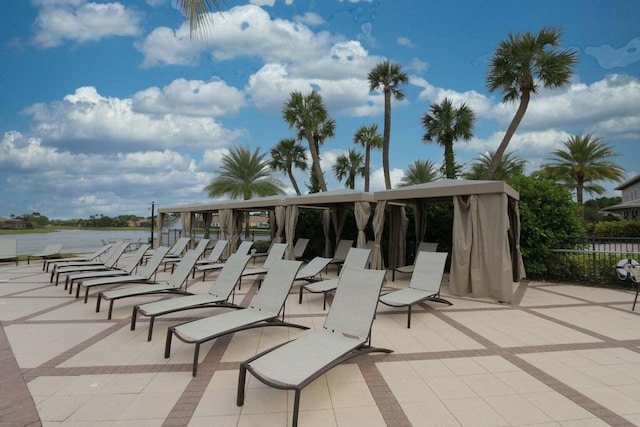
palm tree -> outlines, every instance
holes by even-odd
[[[194,32],[199,30],[203,35],[206,31],[206,25],[213,25],[209,13],[215,10],[220,10],[220,4],[219,0],[175,0],[179,9],[184,15],[188,17],[190,26],[190,35],[193,36]]]
[[[423,136],[423,142],[431,142],[435,139],[438,143],[444,147],[444,159],[443,170],[445,178],[456,179],[458,168],[455,162],[453,147],[454,141],[461,138],[467,142],[473,136],[472,131],[475,120],[474,114],[470,107],[463,103],[460,107],[454,109],[452,100],[448,98],[444,98],[441,104],[432,104],[430,108],[430,114],[426,112],[422,118],[422,123],[427,132]]]
[[[259,147],[252,153],[248,147],[236,146],[230,150],[228,154],[223,155],[218,174],[205,188],[208,193],[209,197],[217,197],[227,195],[234,199],[241,198],[245,200],[251,199],[255,194],[260,197],[285,193],[282,189],[283,183],[272,177],[268,161],[265,160],[266,153],[260,153]]]
[[[506,152],[498,165],[498,167],[494,175],[494,179],[509,182],[512,177],[519,176],[524,174],[524,167],[527,161],[516,156],[515,156],[513,152]],[[495,156],[495,150],[493,150],[479,156],[471,166],[471,171],[465,174],[465,179],[476,180],[481,180],[485,175]]]
[[[412,165],[409,165],[406,175],[401,180],[399,187],[403,187],[407,186],[435,181],[440,176],[435,163],[429,159],[425,160],[421,160],[417,159]]]
[[[532,94],[536,94],[541,86],[545,88],[560,88],[568,85],[573,72],[573,68],[577,61],[577,51],[568,49],[561,51],[556,50],[560,43],[560,32],[556,29],[545,27],[536,35],[529,33],[509,35],[509,39],[499,43],[494,55],[490,60],[487,78],[487,87],[490,93],[498,90],[504,93],[502,103],[519,101],[519,106],[497,150],[492,163],[486,173],[485,179],[493,179],[497,167],[510,141],[518,127],[526,111]]]
[[[385,106],[384,111],[383,149],[383,154],[382,158],[385,184],[386,189],[391,189],[389,158],[390,130],[391,126],[391,94],[398,101],[404,99],[404,94],[399,88],[399,84],[407,84],[409,80],[407,74],[401,71],[401,65],[386,60],[374,66],[372,70],[368,73],[368,78],[370,85],[370,91],[382,89],[384,93],[384,102]]]
[[[371,149],[377,149],[382,148],[383,142],[382,136],[377,132],[378,128],[377,124],[372,124],[370,127],[362,126],[356,132],[354,136],[354,143],[361,145],[365,148],[364,173],[364,191],[369,192],[370,174],[370,155]]]
[[[345,187],[352,189],[355,189],[355,179],[357,175],[364,175],[364,159],[363,154],[353,149],[350,149],[347,155],[342,155],[338,157],[333,167],[333,170],[338,180],[341,181],[346,177]]]
[[[291,127],[295,127],[298,132],[298,139],[306,139],[308,143],[313,165],[312,172],[317,180],[322,191],[328,191],[320,163],[319,147],[325,140],[334,136],[335,130],[335,122],[329,118],[328,112],[319,93],[314,90],[305,97],[301,92],[297,91],[292,92],[288,101],[283,108],[283,117],[286,123]]]
[[[544,174],[550,178],[562,181],[568,186],[575,189],[578,203],[583,204],[583,192],[600,195],[604,194],[605,189],[594,182],[604,180],[620,182],[624,179],[624,169],[614,162],[607,159],[616,155],[608,144],[602,139],[587,133],[587,135],[572,135],[564,143],[565,148],[553,151],[553,157],[550,163],[542,165]]]
[[[297,195],[301,195],[301,193],[297,183],[293,175],[293,169],[295,168],[305,171],[309,168],[306,162],[306,152],[305,148],[292,138],[287,138],[279,141],[279,143],[270,150],[271,156],[270,167],[274,170],[280,171],[286,173],[290,179]]]

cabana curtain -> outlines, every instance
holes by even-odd
[[[375,269],[379,270],[384,269],[384,265],[382,256],[381,247],[382,236],[384,227],[385,213],[387,202],[385,201],[381,201],[376,204],[375,212],[373,217],[372,224],[374,235],[374,245],[371,264],[371,269]]]
[[[285,233],[286,219],[286,206],[275,206],[274,210],[276,229],[275,242],[280,244],[283,240],[283,234]],[[287,236],[287,242],[289,239]]]
[[[450,284],[451,291],[457,295],[470,294],[474,297],[490,297],[506,303],[510,302],[513,294],[513,277],[508,235],[509,224],[507,194],[484,194],[483,195],[457,196],[453,198],[454,206],[453,245]]]
[[[364,230],[369,220],[371,212],[371,207],[369,202],[357,201],[354,205],[354,213],[356,224],[358,229],[357,246],[359,248],[366,248],[366,235]]]
[[[287,217],[285,234],[286,236],[286,242],[288,243],[285,254],[285,259],[293,260],[295,257],[293,249],[294,247],[295,234],[298,218],[298,206],[294,205],[291,205],[286,208],[286,217]]]

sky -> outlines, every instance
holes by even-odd
[[[411,163],[418,159],[443,163],[443,149],[437,143],[424,143],[421,117],[448,96],[456,106],[465,103],[476,113],[473,139],[454,143],[455,160],[466,168],[481,154],[496,149],[518,105],[501,103],[502,94],[486,91],[487,66],[499,42],[514,34],[554,27],[562,32],[562,49],[576,49],[579,58],[569,87],[534,94],[524,119],[507,149],[527,162],[526,173],[538,170],[569,136],[591,133],[610,144],[628,180],[640,173],[640,3],[636,0],[484,0],[449,1],[419,0],[262,0],[221,2],[222,12],[212,15],[213,27],[200,37],[190,38],[188,24],[175,6],[175,0],[14,0],[4,3],[0,23],[0,217],[36,212],[57,219],[132,214],[149,217],[152,200],[159,207],[212,202],[204,188],[216,175],[222,156],[236,145],[267,153],[279,140],[296,136],[282,118],[282,109],[292,91],[319,91],[336,126],[336,135],[321,147],[322,165],[329,189],[344,188],[331,171],[337,157],[356,147],[352,138],[358,128],[375,124],[383,131],[383,93],[368,90],[367,72],[386,59],[401,65],[410,82],[401,88],[406,99],[392,103],[390,166],[393,186],[398,184]],[[371,191],[384,189],[381,151],[372,152]],[[288,194],[295,194],[286,175],[274,173],[284,184]],[[299,172],[295,175],[303,188],[309,179]],[[603,183],[610,197],[617,183]],[[355,188],[364,188],[360,178]]]

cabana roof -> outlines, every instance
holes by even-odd
[[[284,195],[276,195],[274,196],[259,197],[246,200],[229,200],[225,202],[225,209],[251,210],[263,210],[271,209],[277,206],[286,206],[286,200]]]
[[[519,193],[503,181],[460,180],[444,179],[437,181],[375,192],[373,195],[376,201],[386,200],[390,201],[409,202],[418,199],[449,199],[455,196],[487,194],[503,193],[516,200],[519,200]]]
[[[315,207],[330,207],[339,204],[352,204],[359,201],[366,202],[375,202],[373,194],[349,189],[340,189],[324,192],[314,193],[298,196],[291,196],[286,198],[286,205],[293,205]]]
[[[159,208],[157,213],[182,213],[187,212],[200,213],[204,213],[217,211],[221,209],[225,209],[228,201],[220,201],[216,202],[202,204],[188,204],[170,207]]]

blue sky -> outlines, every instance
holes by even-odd
[[[0,85],[0,217],[36,211],[55,219],[132,213],[148,217],[151,200],[161,207],[209,201],[203,187],[215,176],[222,154],[236,144],[267,152],[278,140],[296,135],[282,120],[281,110],[291,91],[319,90],[336,124],[336,137],[322,145],[323,168],[330,189],[343,188],[330,171],[335,159],[353,146],[353,134],[361,125],[383,124],[382,94],[368,91],[367,72],[384,58],[400,64],[410,78],[404,101],[393,103],[390,157],[392,180],[397,185],[409,165],[419,158],[442,163],[442,147],[422,142],[421,116],[446,96],[470,105],[477,117],[473,140],[454,144],[457,162],[467,165],[480,154],[497,147],[517,105],[502,105],[500,93],[489,94],[484,87],[488,62],[500,40],[515,32],[537,32],[546,25],[562,30],[562,48],[577,49],[579,61],[570,87],[561,90],[543,91],[535,96],[508,150],[527,161],[527,172],[535,171],[569,135],[591,133],[608,141],[620,156],[614,159],[627,170],[627,180],[640,173],[640,4],[637,0],[439,1],[382,0],[378,1],[284,0],[225,1],[222,14],[214,15],[214,27],[204,39],[190,40],[187,25],[172,0],[91,1],[87,0],[13,0],[4,5],[0,20],[0,46],[2,58]],[[383,189],[381,152],[372,153],[372,190]],[[284,175],[277,174],[292,195],[291,185]],[[611,191],[615,184],[604,184]]]

